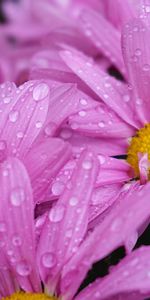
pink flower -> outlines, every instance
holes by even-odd
[[[34,205],[31,184],[26,169],[19,159],[10,157],[0,165],[0,186],[2,201],[0,201],[0,245],[1,249],[0,262],[0,296],[5,297],[14,293],[21,288],[25,292],[38,293],[42,293],[41,281],[43,282],[45,291],[50,295],[59,297],[62,299],[88,299],[92,297],[95,299],[104,299],[107,297],[121,297],[121,299],[141,299],[150,296],[149,279],[149,268],[150,254],[149,247],[145,247],[135,251],[127,256],[123,261],[113,268],[109,275],[100,280],[95,281],[76,296],[75,295],[87,272],[91,267],[93,263],[105,257],[115,249],[123,244],[129,253],[136,240],[137,235],[135,233],[142,230],[144,224],[149,218],[150,205],[149,198],[149,191],[150,187],[149,183],[142,187],[137,183],[130,186],[129,190],[124,190],[120,196],[118,202],[102,220],[100,224],[91,232],[86,233],[88,228],[88,210],[91,196],[98,172],[98,161],[91,152],[85,151],[81,156],[68,184],[59,200],[46,214],[38,218],[34,224]]]

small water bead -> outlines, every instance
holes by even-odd
[[[9,114],[9,121],[12,121],[10,122],[15,123],[17,120],[19,116],[19,112],[14,110],[15,111],[11,111]]]
[[[90,170],[92,167],[92,162],[89,160],[85,160],[84,162],[83,160],[82,167],[82,168],[86,170]]]
[[[84,106],[88,105],[87,104],[87,100],[83,98],[81,99],[80,100],[80,104]]]
[[[11,193],[10,200],[12,205],[17,207],[21,205],[25,200],[25,193],[23,189],[24,188],[16,187],[18,188],[14,188]]]
[[[22,131],[18,131],[20,132],[17,132],[17,138],[22,139],[24,137],[24,133]]]
[[[22,261],[18,263],[16,267],[16,269],[17,273],[21,276],[28,276],[31,272],[32,269],[30,263],[29,265],[26,261]]]
[[[69,204],[72,206],[76,206],[78,203],[78,198],[76,197],[71,197],[69,201]]]
[[[3,100],[3,101],[5,104],[9,104],[11,102],[11,98],[9,97],[5,97]]]
[[[78,112],[79,116],[83,117],[86,116],[86,111],[83,110]]]
[[[141,56],[142,52],[141,49],[137,48],[135,51],[135,55],[137,56]]]
[[[22,242],[21,237],[17,236],[15,236],[12,238],[12,242],[14,246],[21,246]]]
[[[34,86],[33,93],[33,99],[36,101],[40,101],[44,99],[44,98],[48,96],[49,92],[49,86],[45,83],[40,83],[40,84],[35,87]]]
[[[0,231],[1,233],[6,231],[6,224],[4,222],[0,222]]]
[[[53,195],[57,196],[61,195],[64,189],[64,184],[62,182],[58,181],[58,182],[53,183],[51,190],[52,190]]]
[[[37,123],[36,121],[36,128],[38,128],[38,129],[42,127],[42,122],[38,121]]]
[[[128,95],[123,95],[123,99],[125,102],[129,102],[130,100],[130,96]]]
[[[150,65],[148,64],[144,64],[142,69],[144,69],[142,70],[146,72],[150,70]]]
[[[49,219],[50,221],[55,223],[56,221],[56,223],[61,221],[63,219],[65,212],[65,208],[64,206],[60,204],[61,205],[58,205],[54,207],[50,210],[49,217]]]
[[[51,252],[47,252],[43,254],[41,258],[41,262],[44,267],[49,268],[53,268],[56,264],[56,259],[55,255]]]
[[[55,131],[57,127],[57,125],[55,123],[51,122],[47,124],[44,130],[46,136],[52,136],[52,135]]]
[[[100,128],[104,128],[105,127],[105,123],[102,121],[98,123],[98,125]]]
[[[72,130],[68,129],[69,128],[65,128],[61,130],[60,135],[62,138],[67,140],[67,139],[71,138],[72,134],[73,134]]]

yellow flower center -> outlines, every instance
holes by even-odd
[[[129,147],[128,146],[127,159],[128,163],[132,166],[135,172],[135,176],[139,176],[138,157],[138,153],[143,153],[143,154],[147,153],[148,154],[148,158],[150,161],[150,124],[146,124],[145,126],[138,131],[137,132],[136,136],[134,136],[131,140]]]
[[[30,293],[19,292],[15,293],[10,296],[2,298],[2,300],[56,300],[56,298],[54,297],[49,296],[45,294],[41,293],[35,294],[37,293]]]

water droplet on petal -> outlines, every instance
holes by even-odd
[[[36,121],[36,128],[41,128],[42,126],[42,122],[38,121],[37,123]]]
[[[10,198],[11,203],[12,205],[17,207],[18,206],[19,206],[24,202],[25,198],[25,193],[23,189],[19,187],[18,188],[14,188],[11,193]]]
[[[52,190],[53,195],[57,196],[61,195],[62,191],[63,193],[64,188],[64,184],[63,183],[58,181],[59,182],[55,182],[52,186],[51,190]]]
[[[9,114],[9,120],[13,123],[15,123],[17,121],[19,114],[19,112],[17,111],[11,111]]]
[[[6,224],[4,222],[0,222],[0,232],[5,232],[6,230]]]
[[[20,246],[22,243],[21,237],[17,236],[15,236],[12,238],[12,242],[14,246]]]
[[[100,164],[104,164],[106,162],[106,158],[102,155],[98,155],[98,158],[100,162]]]
[[[87,104],[87,100],[82,98],[81,100],[80,98],[80,104],[84,106],[88,105]]]
[[[16,267],[16,270],[19,275],[24,276],[28,276],[31,272],[31,267],[27,262],[23,261],[21,262],[19,262]]]
[[[52,135],[55,131],[57,127],[57,125],[55,123],[51,122],[47,124],[44,130],[44,131],[47,136],[52,136]]]
[[[148,64],[144,64],[143,67],[143,71],[145,71],[146,72],[150,70],[150,65]]]
[[[82,165],[83,169],[88,170],[92,168],[92,162],[88,160],[84,160],[86,161],[83,161]]]
[[[135,51],[135,55],[138,56],[140,56],[142,53],[141,49],[137,48]]]
[[[98,123],[98,125],[100,128],[104,128],[105,126],[104,122],[102,121]]]
[[[56,260],[55,255],[51,252],[47,252],[43,254],[41,260],[43,266],[47,268],[51,268],[55,266],[56,262]]]
[[[33,98],[35,101],[39,101],[44,99],[44,98],[48,96],[49,92],[49,86],[45,83],[40,83],[40,84],[36,86],[33,90]]]
[[[79,116],[84,117],[86,115],[86,111],[83,110],[78,112]]]
[[[76,197],[71,197],[69,201],[69,204],[72,206],[76,206],[78,203],[78,198]]]
[[[21,139],[22,137],[23,139],[24,133],[20,131],[18,132],[17,133],[17,138]]]
[[[7,97],[3,99],[3,101],[5,104],[9,104],[11,100],[11,98]]]
[[[62,205],[58,205],[54,207],[50,210],[49,216],[49,220],[52,222],[59,222],[63,219],[65,211],[65,207]]]
[[[64,128],[64,130],[63,128],[60,134],[60,135],[63,139],[67,139],[71,138],[72,134],[72,131],[70,129],[66,128]]]

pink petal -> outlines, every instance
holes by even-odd
[[[25,158],[24,162],[30,176],[33,190],[34,202],[37,203],[48,200],[50,191],[49,191],[51,183],[61,169],[71,156],[71,149],[69,144],[62,141],[62,140],[55,138],[51,138],[39,144],[35,144],[29,152]]]
[[[126,100],[126,94],[123,102],[120,93],[120,88],[117,87],[116,82],[113,78],[109,76],[104,72],[102,70],[100,71],[98,67],[91,60],[80,52],[75,50],[76,49],[69,48],[69,50],[63,51],[61,51],[61,55],[63,59],[70,68],[95,92],[95,94],[99,96],[103,101],[107,105],[117,113],[123,120],[132,125],[136,127],[135,122],[133,118],[132,113],[128,104]]]
[[[134,173],[132,169],[129,164],[125,161],[120,159],[111,158],[107,156],[103,155],[98,155],[99,160],[101,165],[101,168],[99,174],[97,178],[96,185],[99,186],[100,186],[104,184],[111,184],[115,183],[128,181],[134,177]]]
[[[42,231],[38,248],[37,258],[41,276],[43,281],[48,285],[48,291],[53,292],[58,280],[60,270],[65,263],[77,250],[86,232],[88,221],[88,209],[94,184],[96,179],[98,168],[98,163],[91,152],[84,152],[78,162],[77,167],[74,171],[68,184],[63,194],[57,203],[49,212],[49,216]]]
[[[78,114],[74,115],[69,118],[69,125],[70,125],[72,129],[85,134],[88,135],[96,137],[96,136],[105,137],[105,138],[110,136],[112,138],[124,137],[128,137],[134,135],[134,129],[120,119],[117,115],[104,105],[99,106],[93,109],[87,111],[83,109],[83,110],[79,111]]]
[[[109,212],[104,219],[94,230],[81,245],[79,250],[69,262],[64,267],[62,275],[61,288],[62,294],[66,295],[64,299],[70,299],[70,297],[74,295],[92,264],[97,261],[103,258],[113,251],[113,250],[122,245],[126,245],[129,235],[132,236],[150,217],[150,206],[149,195],[150,185],[149,183],[143,186],[135,184],[130,187],[128,191],[124,191],[116,202],[114,206]],[[121,236],[120,233],[120,227],[121,229]]]
[[[77,112],[82,110],[85,106],[83,103],[83,99],[85,104],[86,101],[86,109],[94,108],[99,104],[91,98],[80,91],[76,88],[76,85],[68,84],[63,84],[56,88],[53,88],[51,92],[51,99],[49,105],[49,109],[47,117],[47,121],[41,137],[49,137],[55,135],[60,126],[67,120],[69,116]]]
[[[40,290],[40,281],[37,272],[35,262],[35,243],[34,226],[33,203],[31,187],[27,173],[22,163],[18,159],[14,158],[10,158],[1,165],[0,170],[0,184],[1,196],[3,201],[0,201],[0,222],[2,230],[1,231],[1,244],[3,241],[3,247],[8,262],[12,269],[16,279],[22,288],[28,291],[36,291]]]
[[[83,290],[74,300],[80,300],[84,299],[88,300],[95,299],[108,299],[113,300],[117,299],[132,300],[141,300],[146,298],[150,296],[150,288],[149,284],[150,272],[150,247],[142,247],[136,250],[128,256],[123,259],[118,265],[113,268],[109,275],[105,277],[101,280],[99,279]]]
[[[115,29],[101,14],[93,11],[89,9],[84,9],[81,13],[81,14],[78,21],[79,23],[79,27],[83,32],[93,43],[100,51],[101,52],[124,74],[125,74],[125,69],[121,51],[120,42],[120,32]]]
[[[122,40],[122,44],[125,63],[127,67],[129,76],[130,87],[134,106],[133,107],[134,112],[135,110],[136,116],[140,123],[140,126],[144,126],[144,124],[150,122],[149,111],[150,107],[149,100],[149,92],[150,70],[150,66],[149,62],[150,58],[149,49],[149,42],[148,44],[150,33],[149,29],[139,19],[135,19],[125,25]]]
[[[7,115],[3,117],[5,117],[1,133],[1,139],[7,141],[8,153],[12,153],[22,158],[29,150],[32,144],[36,138],[39,134],[44,124],[47,115],[49,100],[49,91],[50,93],[49,86],[44,82],[28,82],[18,88],[16,97],[13,107],[7,111]]]
[[[72,144],[73,150],[74,155],[77,156],[84,150],[82,149],[86,149],[87,147],[96,153],[111,156],[122,155],[127,153],[127,149],[128,145],[127,139],[115,139],[115,143],[113,138],[104,138],[102,139],[86,136],[78,133],[72,130],[71,128],[67,127],[62,127],[60,131],[59,136],[70,143]]]
[[[105,186],[101,186],[97,188],[94,189],[93,192],[91,200],[90,208],[89,209],[89,223],[91,222],[101,214],[112,205],[118,196],[118,195],[121,190],[122,185],[117,183],[118,184],[112,184]],[[89,225],[91,228],[90,224]]]

